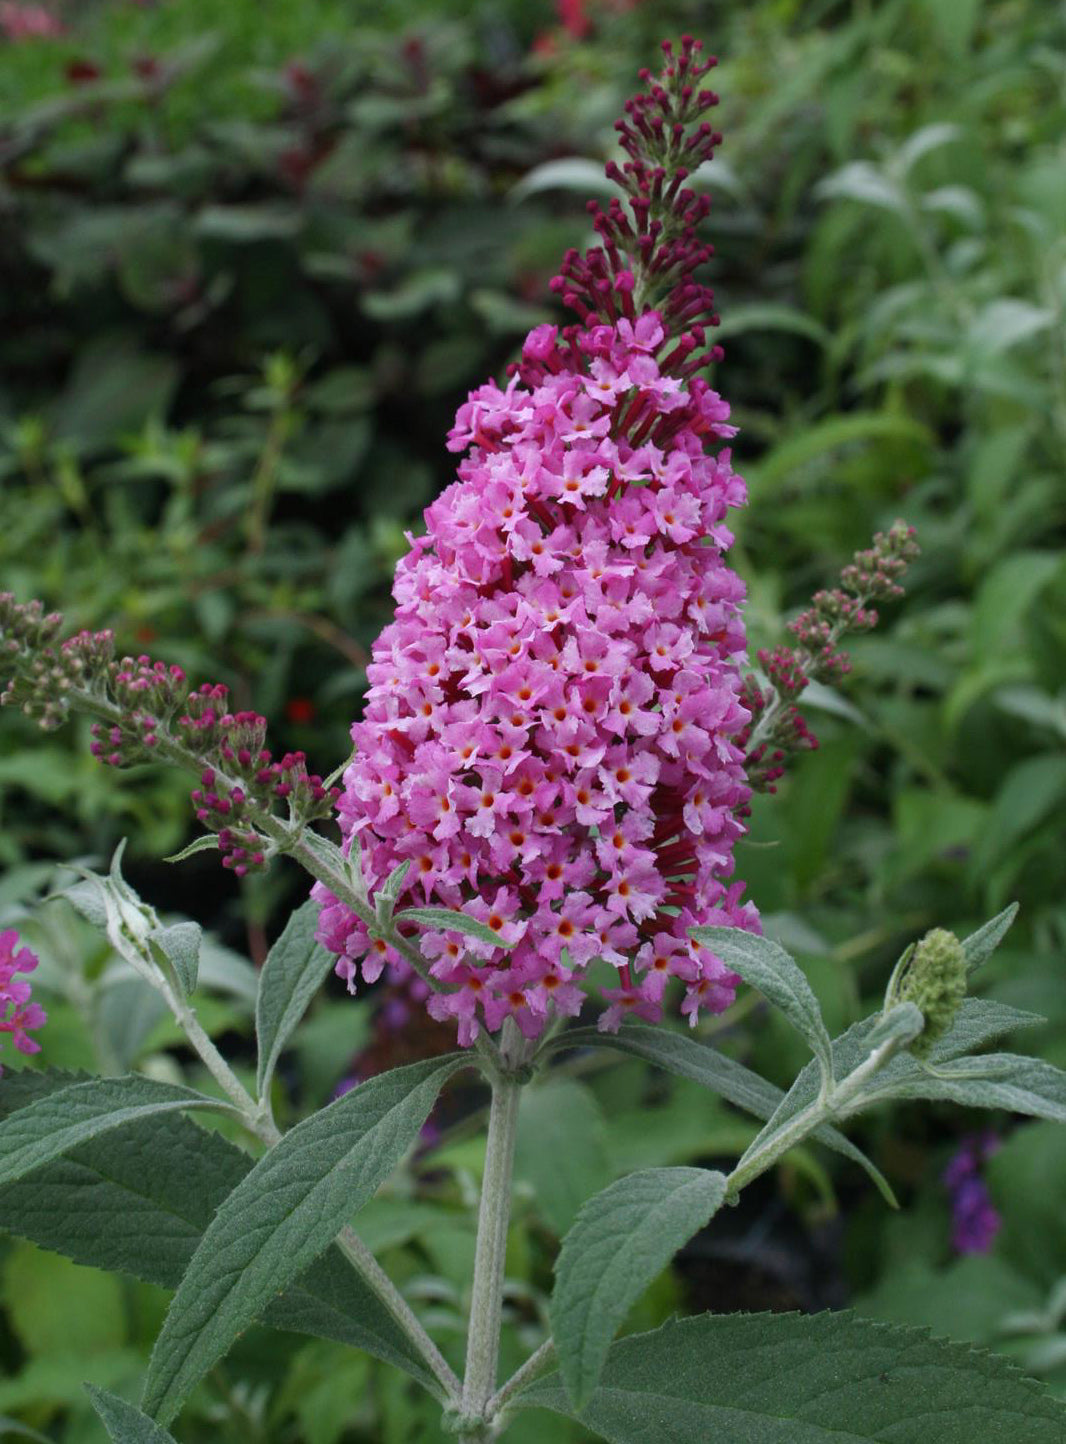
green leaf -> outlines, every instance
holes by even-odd
[[[127,1401],[109,1391],[85,1384],[94,1408],[104,1425],[113,1444],[177,1444],[172,1435]]]
[[[797,474],[819,461],[826,465],[830,456],[842,448],[872,443],[907,444],[912,447],[928,448],[934,439],[929,429],[911,417],[887,411],[883,412],[852,412],[842,416],[834,416],[806,428],[779,444],[754,466],[749,466],[749,474],[757,475],[758,485],[752,489],[763,499],[770,498],[782,485],[796,482]]]
[[[87,1266],[126,1273],[173,1290],[177,1287],[218,1207],[252,1168],[254,1159],[214,1131],[206,1132],[184,1114],[150,1115],[85,1144],[20,1181],[0,1189],[0,1227]],[[263,1321],[271,1326],[331,1339],[371,1353],[433,1386],[428,1370],[390,1314],[335,1247],[331,1249],[270,1304]],[[15,1109],[69,1084],[70,1077],[25,1071],[5,1078],[0,1093],[0,1109]]]
[[[983,835],[974,851],[971,868],[975,880],[987,878],[1002,862],[1021,850],[1020,846],[1049,817],[1061,816],[1061,805],[1066,795],[1066,757],[1060,753],[1049,753],[1028,758],[1009,770],[1000,787]]]
[[[959,1064],[951,1060],[1015,1029],[1040,1023],[1039,1016],[990,1001],[966,998],[962,1003],[951,1031],[935,1045],[927,1062],[935,1068],[942,1064],[955,1071]],[[909,1052],[901,1052],[887,1062],[861,1096],[861,1108],[894,1096],[951,1098],[948,1092],[922,1092],[917,1080],[934,1078]],[[774,1135],[817,1098],[821,1087],[821,1074],[813,1059],[800,1074],[742,1160],[741,1166],[754,1151],[763,1149]],[[882,1021],[878,1014],[859,1021],[832,1042],[834,1076],[842,1081],[868,1056],[872,1038]],[[965,1059],[967,1065],[986,1062],[985,1058]],[[919,1087],[919,1091],[897,1093],[897,1088]],[[973,1106],[1009,1106],[993,1103],[982,1105]],[[823,1138],[820,1129],[813,1136]],[[856,1111],[849,1106],[844,1113]]]
[[[877,1096],[889,1098],[948,1100],[968,1107],[997,1108],[1061,1123],[1066,1122],[1066,1073],[1043,1060],[1004,1053],[958,1058],[944,1065],[943,1071],[919,1070],[904,1078],[889,1081],[888,1086],[877,1088]]]
[[[912,1002],[904,1002],[893,1007],[878,1019],[866,1040],[866,1046],[869,1054],[888,1042],[907,1043],[918,1037],[924,1029],[924,1018],[919,1008]]]
[[[215,1131],[205,1131],[184,1114],[151,1115],[80,1145],[18,1182],[0,1187],[0,1229],[17,1234],[86,1266],[127,1273],[170,1289],[176,1287],[215,1209],[253,1165],[250,1157]],[[2,1103],[25,1107],[28,1099],[8,1100],[10,1078],[4,1080]],[[43,1079],[53,1093],[65,1085],[61,1079],[21,1074]]]
[[[560,1238],[568,1230],[585,1200],[607,1184],[611,1177],[604,1120],[597,1101],[589,1089],[574,1080],[550,1078],[522,1091],[515,1161],[515,1178],[532,1186],[541,1216]]]
[[[14,1182],[98,1135],[150,1116],[157,1116],[194,1107],[232,1112],[232,1104],[204,1096],[194,1090],[134,1075],[119,1079],[100,1078],[78,1083],[39,1099],[0,1122],[0,1185]]]
[[[1019,910],[1018,903],[1012,903],[995,917],[965,939],[962,944],[966,960],[967,972],[971,974],[984,964],[997,948],[1011,926]]]
[[[299,207],[276,203],[241,205],[208,205],[201,210],[194,223],[195,234],[201,237],[239,244],[281,239],[290,239],[298,234],[305,222]]]
[[[715,329],[715,341],[752,331],[781,331],[800,335],[823,347],[829,345],[831,338],[825,327],[812,317],[787,305],[763,303],[734,306]]]
[[[396,915],[395,921],[405,920],[412,921],[424,927],[461,933],[496,947],[507,948],[513,947],[514,943],[506,941],[485,924],[462,912],[436,907],[415,907],[406,909]]]
[[[149,943],[158,958],[170,967],[178,983],[183,996],[188,997],[195,991],[198,978],[200,949],[202,940],[202,928],[194,921],[184,921],[165,927],[152,930],[148,936]]]
[[[295,1127],[255,1167],[220,1207],[206,1233],[175,1296],[153,1353],[145,1386],[144,1408],[165,1423],[170,1421],[197,1382],[227,1350],[241,1331],[262,1314],[271,1300],[326,1250],[339,1230],[373,1194],[413,1144],[444,1082],[468,1061],[454,1056],[393,1070],[368,1080]]]
[[[412,863],[408,858],[391,871],[388,877],[376,893],[374,898],[375,914],[380,925],[387,926],[392,919],[396,901],[402,889]]]
[[[197,838],[177,853],[164,857],[163,861],[170,863],[177,863],[185,860],[203,851],[217,851],[218,843],[216,834],[209,834]]]
[[[936,122],[922,127],[907,137],[897,150],[891,164],[898,175],[905,176],[922,157],[948,144],[962,141],[965,137],[962,127],[948,122]]]
[[[282,1050],[303,1016],[312,998],[330,972],[337,959],[314,939],[320,910],[318,904],[309,900],[294,912],[272,948],[260,972],[256,1008],[256,1027],[259,1055],[257,1074],[257,1090],[260,1097],[265,1096]]]
[[[118,1277],[97,1269],[82,1267],[56,1253],[43,1250],[27,1242],[11,1242],[5,1250],[2,1272],[2,1298],[7,1323],[28,1356],[50,1358],[67,1351],[75,1338],[89,1368],[92,1356],[121,1348],[130,1341],[129,1294]]]
[[[563,1243],[555,1268],[555,1284],[551,1306],[551,1326],[567,1390],[575,1408],[580,1412],[598,1383],[613,1338],[635,1300],[668,1264],[673,1256],[721,1208],[727,1183],[724,1174],[693,1168],[663,1168],[636,1172],[610,1186],[584,1204]]]
[[[905,197],[899,186],[886,174],[868,161],[853,161],[817,184],[814,192],[818,198],[854,200],[886,209],[897,214],[904,213],[906,205]]]
[[[4,1416],[0,1416],[0,1439],[13,1438],[32,1440],[36,1444],[53,1444],[53,1441],[46,1436],[18,1421]]]
[[[726,1055],[686,1034],[637,1023],[627,1023],[615,1034],[602,1033],[595,1028],[572,1029],[552,1039],[549,1046],[553,1049],[594,1047],[605,1048],[635,1056],[695,1082],[760,1118],[767,1118],[777,1106],[784,1095],[776,1086]]]
[[[165,416],[179,379],[179,368],[175,359],[162,353],[141,351],[120,335],[103,335],[78,349],[70,378],[50,410],[50,431],[54,440],[62,441],[79,454],[94,452],[115,444],[119,437],[140,431],[151,416]]]
[[[601,1384],[582,1414],[582,1422],[612,1444],[689,1444],[716,1439],[735,1444],[914,1444],[928,1444],[933,1430],[937,1444],[1061,1444],[1066,1428],[1066,1408],[1000,1356],[978,1352],[968,1346],[929,1338],[923,1331],[880,1324],[841,1312],[805,1317],[794,1315],[703,1315],[620,1341],[611,1349]],[[534,1383],[515,1400],[518,1407],[544,1407],[572,1416],[560,1377],[556,1373]]]
[[[828,1079],[832,1077],[831,1045],[818,1002],[803,971],[785,950],[772,941],[737,928],[713,927],[689,928],[689,935],[711,950],[746,982],[755,987],[772,1003],[784,1013],[808,1042]]]
[[[545,190],[577,191],[582,197],[591,196],[607,198],[619,195],[618,187],[606,177],[602,163],[583,157],[567,157],[545,162],[529,170],[510,191],[509,197],[514,203]]]
[[[572,1030],[551,1041],[553,1047],[603,1047],[630,1054],[697,1083],[761,1119],[770,1119],[785,1098],[783,1091],[759,1075],[711,1047],[700,1043],[685,1035],[630,1022],[613,1035],[590,1028]],[[851,1140],[834,1128],[825,1125],[812,1135],[823,1145],[859,1164],[867,1173],[891,1207],[899,1206],[889,1183],[875,1166]]]
[[[362,307],[367,316],[383,322],[404,320],[422,314],[434,306],[451,304],[459,298],[462,284],[459,275],[446,267],[431,267],[412,271],[391,291],[372,291],[362,293]]]

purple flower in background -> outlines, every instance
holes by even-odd
[[[0,932],[0,1033],[10,1033],[16,1049],[24,1054],[32,1054],[40,1051],[40,1044],[27,1035],[39,1028],[46,1022],[46,1011],[38,1004],[31,1001],[31,986],[28,982],[14,978],[16,973],[30,973],[38,967],[39,958],[27,948],[16,950],[19,940],[17,932],[13,929]]]
[[[998,1149],[999,1139],[991,1131],[967,1137],[941,1176],[952,1203],[952,1247],[961,1255],[985,1254],[989,1251],[1000,1228],[1002,1220],[992,1201],[987,1185],[981,1175],[982,1164]]]

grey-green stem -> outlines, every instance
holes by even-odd
[[[556,1357],[554,1340],[550,1338],[544,1342],[489,1400],[487,1410],[490,1420],[495,1421],[503,1412],[510,1401],[532,1383],[554,1364]]]
[[[727,1197],[734,1199],[741,1189],[763,1173],[785,1154],[824,1124],[837,1122],[857,1112],[868,1100],[865,1091],[867,1083],[907,1044],[907,1039],[888,1038],[845,1078],[827,1087],[824,1080],[820,1096],[795,1115],[785,1126],[768,1138],[763,1146],[743,1158],[727,1179]]]
[[[489,1404],[495,1391],[501,1326],[504,1271],[521,1082],[516,1070],[521,1066],[522,1043],[509,1019],[501,1051],[504,1065],[490,1074],[492,1094],[480,1205],[461,1413],[473,1426],[461,1435],[464,1444],[481,1444],[493,1436]]]

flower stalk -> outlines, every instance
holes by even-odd
[[[502,1298],[518,1115],[522,1083],[520,1038],[514,1025],[505,1029],[502,1050],[503,1065],[490,1077],[492,1091],[485,1164],[481,1195],[462,1402],[463,1444],[478,1444],[492,1437],[489,1403],[495,1391],[502,1316]]]

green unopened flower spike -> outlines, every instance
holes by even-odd
[[[922,938],[901,961],[890,983],[885,1004],[886,1010],[902,1002],[913,1002],[924,1016],[925,1026],[920,1036],[910,1044],[910,1051],[918,1058],[926,1058],[934,1046],[950,1029],[966,993],[966,961],[962,943],[946,929],[933,929]]]

